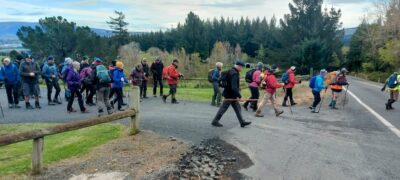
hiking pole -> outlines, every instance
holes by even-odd
[[[343,104],[343,109],[344,109],[346,102],[347,94],[347,90],[348,92],[349,86],[351,84],[348,84],[346,88],[344,99]]]
[[[322,97],[318,110],[318,114],[319,113],[323,103],[324,99],[326,95],[327,89],[325,89],[324,94]]]
[[[0,108],[2,115],[3,118],[5,118],[2,105],[0,100]]]

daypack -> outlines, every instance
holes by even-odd
[[[347,83],[345,76],[341,74],[337,74],[339,75],[336,75],[334,82],[334,84],[339,85],[346,85]]]
[[[309,86],[311,89],[314,89],[315,87],[317,76],[314,76],[310,79]]]
[[[221,74],[221,76],[218,82],[219,82],[219,86],[223,88],[229,87],[228,86],[230,70],[225,70],[227,71],[223,71]]]
[[[80,76],[84,84],[92,84],[91,73],[92,75],[92,69],[91,67],[87,67],[85,68],[80,72]]]
[[[248,83],[252,83],[253,81],[253,75],[256,70],[257,69],[252,69],[248,71],[247,70],[245,77],[245,81]]]
[[[99,80],[100,83],[109,83],[111,82],[111,78],[107,69],[104,65],[97,65],[96,68],[96,73],[97,73],[96,75]]]
[[[281,79],[284,84],[288,84],[289,82],[289,73],[285,72],[284,74],[283,72]]]
[[[388,87],[391,88],[396,88],[398,85],[397,76],[398,75],[394,74],[390,76],[388,83]]]
[[[211,69],[210,71],[209,69],[208,76],[208,81],[211,83],[213,83],[213,74],[215,69]]]

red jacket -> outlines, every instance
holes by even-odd
[[[277,88],[279,88],[283,87],[283,85],[277,82],[275,75],[275,74],[268,71],[265,72],[266,76],[266,80],[265,80],[267,85],[266,86],[265,91],[266,89],[266,92],[273,94],[275,94]]]
[[[166,78],[169,85],[174,85],[178,84],[179,77],[179,73],[177,68],[173,65],[171,65],[165,68],[168,68],[166,69],[165,78]]]
[[[298,84],[300,83],[296,80],[295,76],[295,72],[291,69],[289,69],[288,71],[287,69],[288,77],[288,82],[285,86],[285,88],[292,88],[296,85],[294,84]]]

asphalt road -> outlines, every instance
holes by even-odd
[[[365,108],[352,97],[348,95],[349,99],[345,109],[331,110],[327,108],[329,101],[325,100],[320,114],[311,114],[306,107],[293,107],[294,115],[290,115],[289,109],[283,109],[287,112],[281,117],[276,118],[268,105],[265,110],[266,118],[255,118],[253,112],[243,112],[245,119],[254,123],[250,126],[241,129],[232,109],[228,111],[221,121],[223,128],[215,128],[210,125],[211,121],[218,109],[206,103],[188,102],[182,102],[177,105],[163,104],[160,98],[152,98],[144,100],[141,104],[141,127],[168,136],[173,136],[197,143],[204,139],[215,137],[219,137],[229,142],[248,154],[254,163],[252,167],[242,170],[244,174],[255,179],[400,179],[400,138],[391,131]],[[79,113],[73,114],[66,113],[66,105],[51,107],[44,105],[44,109],[30,111],[22,110],[10,110],[5,107],[5,91],[1,88],[0,97],[7,119],[0,119],[3,123],[28,122],[59,122],[72,121],[87,116],[92,116],[96,113],[83,115]],[[384,104],[387,99],[385,93],[380,92],[380,85],[351,78],[350,90],[360,99],[397,128],[400,128],[400,104],[395,104],[396,111],[387,112],[384,108]],[[90,110],[95,111],[94,106]],[[129,123],[126,119],[123,123]]]

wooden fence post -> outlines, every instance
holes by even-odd
[[[33,139],[33,143],[32,158],[32,174],[40,174],[42,169],[43,163],[43,149],[44,137],[40,137],[40,138]]]
[[[132,105],[132,109],[136,111],[136,112],[135,116],[132,116],[131,119],[131,126],[130,133],[131,135],[135,135],[135,134],[139,133],[140,129],[139,127],[140,123],[140,88],[137,86],[132,86],[132,94],[131,99]]]

